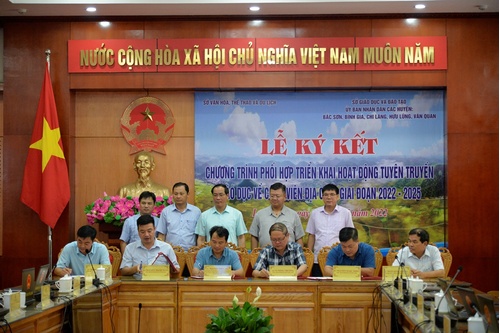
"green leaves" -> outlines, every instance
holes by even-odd
[[[206,333],[265,333],[270,332],[274,325],[270,324],[272,317],[270,316],[264,316],[263,310],[247,302],[246,301],[242,307],[236,304],[232,307],[227,309],[219,308],[217,315],[209,315],[211,322],[206,327]]]

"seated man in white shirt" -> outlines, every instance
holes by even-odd
[[[397,255],[397,260],[393,261],[393,266],[397,266],[403,263],[410,268],[412,276],[421,278],[422,279],[444,277],[444,266],[439,249],[435,246],[429,244],[429,233],[425,230],[420,228],[416,228],[409,231],[408,246],[402,248]]]
[[[122,262],[120,267],[122,275],[136,275],[138,278],[142,273],[142,266],[155,264],[158,265],[162,265],[169,264],[165,256],[167,256],[175,267],[171,267],[171,272],[176,273],[180,267],[177,261],[175,253],[171,245],[155,238],[155,234],[156,230],[153,217],[150,215],[141,215],[137,220],[138,232],[140,240],[129,244],[126,246]]]

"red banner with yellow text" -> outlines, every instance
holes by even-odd
[[[337,71],[346,71],[431,70],[447,70],[447,41],[446,36],[413,36],[409,37],[349,37],[327,38],[242,38],[198,39],[134,39],[112,40],[68,40],[68,73],[158,72],[216,72]]]

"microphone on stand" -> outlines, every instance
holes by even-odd
[[[138,305],[139,309],[138,320],[138,326],[137,333],[140,333],[140,321],[141,317],[142,303],[139,303]]]
[[[100,281],[94,268],[92,263],[90,255],[89,256],[90,250],[88,249],[86,249],[85,252],[89,259],[89,261],[91,265],[93,271],[95,275],[95,277],[92,281],[92,284],[97,288],[99,287],[100,283]]]
[[[439,316],[439,308],[441,303],[445,297],[459,273],[463,270],[463,267],[460,265],[457,270],[455,274],[451,280],[443,294],[442,298],[439,301],[437,305],[435,310],[436,318],[436,325],[441,328],[442,328],[443,324],[443,320],[442,316],[443,315]],[[439,317],[439,321],[438,319]]]
[[[395,259],[399,264],[398,272],[397,274],[398,276],[394,283],[396,288],[398,287],[397,284],[397,280],[401,278],[402,282],[403,290],[406,290],[406,283],[404,279],[403,278],[403,273],[405,272],[404,267],[405,267],[405,263],[400,261],[398,257],[396,254]],[[400,251],[400,252],[402,256],[402,252],[405,247],[405,245],[403,244]]]

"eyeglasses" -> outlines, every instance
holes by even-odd
[[[271,238],[271,241],[274,243],[279,243],[283,242],[286,238],[288,236],[285,236],[281,238]]]

